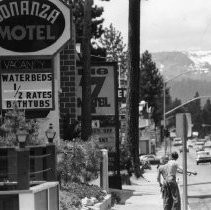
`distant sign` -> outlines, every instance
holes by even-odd
[[[98,120],[92,120],[92,128],[99,128],[100,126],[100,121]]]
[[[7,59],[3,59],[0,61],[1,71],[1,93],[2,109],[11,109],[13,106],[13,104],[15,101],[19,108],[24,109],[52,109],[53,107],[53,74],[52,59],[31,59],[29,58],[25,60],[24,59],[18,60],[11,59]]]
[[[109,153],[110,152],[114,152],[116,151],[115,142],[116,142],[115,139],[115,127],[99,127],[101,128],[97,128],[93,129],[93,134],[98,141],[98,145],[99,145],[101,149],[107,149]]]
[[[118,88],[118,101],[124,103],[126,102],[126,97],[127,89],[125,88]]]
[[[101,65],[92,66],[91,69],[91,85],[92,111],[92,115],[115,115],[115,80],[115,73],[116,69],[114,64],[112,63],[105,63]],[[82,67],[78,67],[77,69],[76,78],[76,85],[77,107],[77,115],[79,116],[81,115],[82,97],[82,71],[83,71]]]
[[[0,51],[2,56],[19,55],[52,55],[62,47],[70,38],[70,9],[59,0],[16,0],[10,1],[6,0],[2,0],[0,3]]]

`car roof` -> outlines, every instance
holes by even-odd
[[[197,155],[203,154],[207,153],[205,154],[211,154],[207,151],[199,151],[198,150]]]
[[[194,144],[199,145],[201,145],[205,143],[203,142],[197,142]]]

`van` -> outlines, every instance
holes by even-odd
[[[173,146],[181,146],[182,144],[182,139],[177,137],[178,138],[174,138],[173,142]]]

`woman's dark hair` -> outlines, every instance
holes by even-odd
[[[177,160],[179,156],[177,152],[175,151],[171,153],[171,156],[173,160]]]

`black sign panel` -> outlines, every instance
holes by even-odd
[[[65,27],[65,18],[62,12],[55,4],[50,1],[44,0],[16,0],[12,1],[4,0],[0,2],[0,47],[12,51],[21,53],[22,52],[34,52],[45,49],[56,42],[61,36],[64,31]]]
[[[48,70],[52,71],[53,66],[52,64],[52,60],[50,59],[41,58],[37,59],[25,58],[6,58],[0,60],[0,70],[5,72],[10,71],[18,71],[27,70],[25,71],[39,70],[43,71]]]

